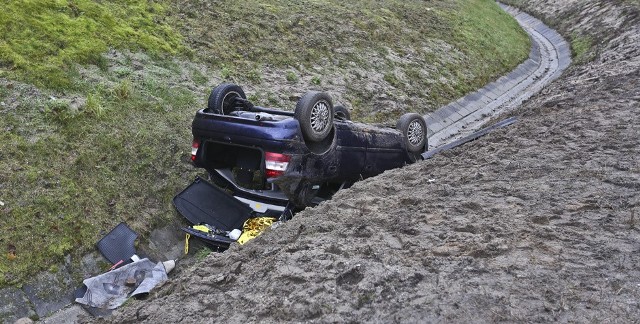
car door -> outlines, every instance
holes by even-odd
[[[337,154],[336,164],[330,166],[330,170],[335,171],[335,178],[346,180],[355,180],[359,179],[362,172],[366,156],[366,144],[365,135],[356,127],[355,123],[348,121],[335,122],[337,134],[336,154]]]
[[[379,174],[387,170],[403,166],[405,162],[404,156],[406,152],[402,146],[402,136],[396,129],[378,127],[370,129],[366,134],[366,141],[365,162],[362,170],[362,174],[365,178]]]

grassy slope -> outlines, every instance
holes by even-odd
[[[266,82],[264,76],[271,67],[286,69],[295,76],[295,88],[316,88],[326,90],[336,84],[347,84],[342,88],[335,89],[352,107],[356,119],[382,122],[394,119],[407,110],[427,112],[485,84],[493,78],[508,70],[525,58],[529,48],[528,38],[513,19],[499,9],[496,3],[490,0],[420,1],[387,0],[382,3],[374,0],[352,1],[322,0],[306,2],[287,0],[250,0],[239,3],[234,1],[222,1],[212,4],[208,1],[175,2],[173,15],[179,18],[190,45],[198,51],[206,62],[223,70],[224,77],[231,80],[244,79],[255,85]],[[381,110],[378,98],[382,95],[401,106]],[[264,103],[286,105],[285,100],[271,100]],[[382,83],[383,87],[371,86],[371,82]]]
[[[166,53],[175,53],[181,49],[181,37],[159,19],[166,13],[164,7],[160,4],[141,0],[98,2],[87,0],[24,0],[6,2],[0,14],[0,34],[4,35],[0,43],[0,61],[14,73],[3,71],[1,75],[16,75],[25,80],[36,85],[65,91],[74,86],[74,63],[104,65],[102,54],[110,47],[122,47],[144,50],[152,54]]]
[[[385,121],[407,110],[425,111],[460,95],[511,69],[528,55],[528,40],[509,18],[490,0],[429,1],[361,1],[350,3],[323,0],[307,2],[277,1],[215,2],[194,0],[187,2],[30,0],[22,6],[10,1],[0,15],[0,27],[4,36],[0,44],[0,199],[6,205],[0,208],[0,285],[22,283],[31,273],[54,268],[64,255],[86,251],[107,231],[123,220],[143,234],[156,225],[179,219],[172,210],[170,200],[195,174],[188,162],[190,135],[189,124],[195,109],[204,103],[206,89],[224,79],[232,79],[253,88],[255,100],[277,104],[283,102],[275,85],[284,84],[300,93],[310,87],[327,88],[343,94],[359,119]],[[379,101],[380,88],[387,94],[386,100],[408,104],[389,111],[372,111]],[[165,10],[171,14],[167,21],[161,16]],[[179,52],[175,59],[167,56]]]

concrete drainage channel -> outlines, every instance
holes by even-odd
[[[543,87],[559,77],[562,73],[571,63],[571,53],[569,45],[556,31],[546,26],[539,20],[515,8],[501,4],[502,8],[514,17],[530,36],[532,43],[532,47],[528,59],[507,75],[502,77],[482,88],[425,116],[429,131],[429,141],[430,149],[434,149],[452,142],[473,132],[494,117],[507,112],[517,107],[524,101],[540,91]]]
[[[532,47],[529,58],[509,74],[482,88],[425,116],[429,130],[429,141],[431,150],[442,147],[472,133],[492,118],[515,108],[558,77],[571,64],[571,54],[569,46],[559,34],[531,16],[507,5],[501,5],[504,10],[513,15],[530,36],[532,41]],[[56,274],[41,273],[20,289],[11,287],[0,289],[0,317],[6,323],[11,323],[19,318],[28,317],[38,317],[45,323],[64,323],[75,322],[81,314],[87,314],[78,304],[73,304],[73,292],[80,282],[72,278],[78,274],[83,277],[92,276],[100,273],[99,263],[101,258],[96,251],[82,258],[81,269],[73,269],[69,258]],[[172,259],[180,254],[181,235],[172,229],[180,226],[169,226],[152,232],[149,238],[149,246],[162,245],[156,247],[158,252],[149,254],[164,259]]]

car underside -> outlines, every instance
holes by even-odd
[[[331,198],[338,190],[350,187],[354,182],[418,161],[428,146],[426,125],[422,116],[412,113],[401,116],[396,127],[365,124],[351,121],[349,111],[340,105],[334,106],[330,96],[324,92],[310,91],[301,97],[293,112],[256,106],[247,99],[242,88],[233,84],[221,84],[212,91],[206,108],[197,111],[192,124],[193,143],[191,159],[195,167],[206,169],[209,182],[200,178],[173,199],[179,212],[193,224],[206,223],[223,232],[238,229],[241,224],[253,217],[273,217],[283,220],[289,219],[295,211]],[[229,237],[211,238],[222,246],[229,246]]]

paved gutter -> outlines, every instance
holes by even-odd
[[[478,90],[445,106],[425,116],[428,128],[429,144],[431,149],[444,145],[466,135],[480,128],[491,118],[509,111],[515,108],[560,76],[571,63],[571,51],[568,43],[554,30],[547,26],[539,20],[515,8],[500,3],[500,5],[505,11],[512,15],[530,36],[532,43],[532,47],[528,59],[508,74]]]

